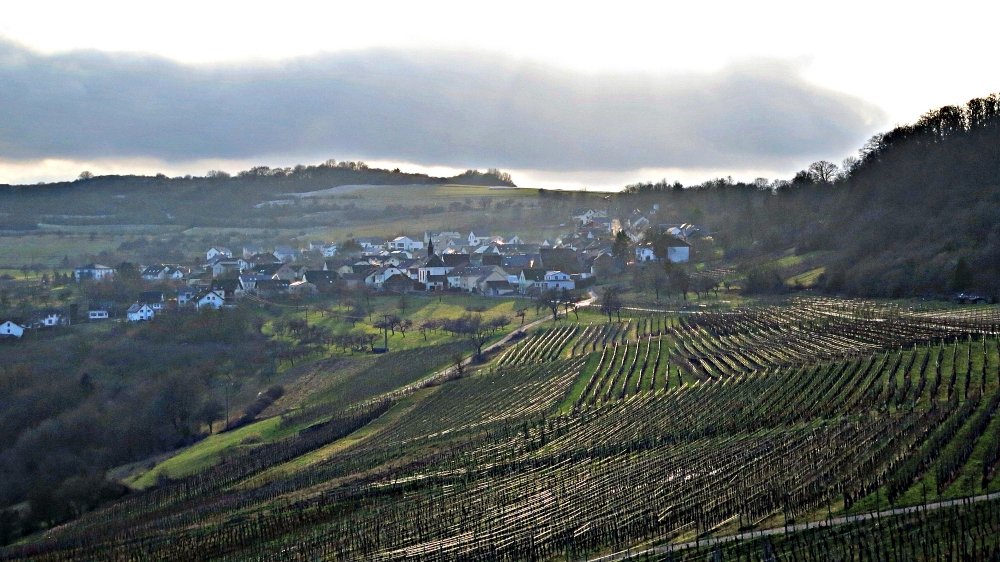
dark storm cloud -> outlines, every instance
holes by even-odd
[[[342,154],[459,166],[489,165],[546,170],[620,170],[644,167],[777,167],[813,155],[838,155],[857,147],[881,115],[877,109],[856,99],[809,84],[792,65],[752,60],[715,73],[662,76],[579,73],[492,55],[421,51],[368,51],[303,58],[285,62],[219,66],[189,66],[150,56],[83,52],[43,55],[0,41],[0,159],[151,157],[171,161],[205,158],[245,158],[277,154]]]

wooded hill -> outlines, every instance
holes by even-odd
[[[874,136],[859,150],[858,157],[845,160],[843,171],[828,162],[817,162],[788,181],[741,183],[721,179],[690,187],[664,182],[628,186],[622,208],[658,203],[663,207],[658,220],[705,223],[729,257],[755,263],[776,252],[791,251],[802,254],[824,249],[826,272],[819,287],[829,292],[855,295],[893,297],[946,294],[959,291],[979,291],[994,298],[1000,295],[1000,111],[1000,97],[993,95],[969,101],[964,107],[948,106],[926,113],[919,121]]]

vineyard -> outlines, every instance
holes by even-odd
[[[787,305],[680,314],[633,312],[614,322],[549,322],[497,353],[491,361],[460,378],[410,386],[441,360],[413,361],[413,374],[389,355],[379,359],[391,375],[377,384],[378,393],[344,388],[336,410],[306,409],[280,422],[291,429],[281,440],[243,447],[209,469],[181,480],[167,480],[0,552],[1,559],[69,560],[192,559],[250,560],[579,560],[618,550],[692,541],[705,537],[992,492],[1000,490],[1000,309],[991,307],[914,311],[879,302],[800,298]],[[996,558],[1000,515],[996,500],[796,533],[696,546],[645,558],[661,560],[852,560],[890,549],[895,555],[879,559]]]

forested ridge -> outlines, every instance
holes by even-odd
[[[661,220],[700,223],[709,227],[730,258],[743,259],[791,249],[801,253],[828,250],[827,271],[819,287],[825,291],[860,296],[896,297],[946,294],[955,291],[980,291],[994,298],[1000,295],[1000,101],[996,94],[971,100],[964,106],[946,106],[926,113],[916,122],[874,136],[840,167],[825,161],[816,162],[789,181],[759,179],[749,184],[724,178],[689,187],[664,181],[627,186],[624,207],[661,202]]]

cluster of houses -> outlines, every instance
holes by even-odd
[[[506,236],[493,235],[488,229],[427,233],[420,237],[399,236],[393,239],[359,238],[352,241],[352,251],[343,251],[336,245],[313,240],[303,252],[288,246],[278,246],[269,252],[256,245],[246,245],[238,255],[225,246],[210,246],[200,266],[189,267],[178,264],[154,264],[140,268],[141,279],[151,282],[172,282],[179,287],[174,297],[160,291],[143,292],[125,314],[125,320],[132,322],[150,321],[169,307],[201,309],[226,307],[245,297],[260,299],[292,294],[309,294],[362,288],[388,292],[435,291],[465,292],[491,296],[528,295],[550,289],[573,290],[625,265],[611,254],[616,233],[624,232],[632,243],[636,263],[660,260],[649,243],[643,243],[643,233],[655,227],[674,236],[665,258],[676,263],[690,260],[689,238],[698,234],[698,229],[690,225],[650,225],[656,208],[645,214],[637,210],[623,219],[610,219],[606,211],[582,208],[573,213],[571,231],[557,240],[527,243],[515,234]],[[54,309],[28,324],[9,320],[0,325],[0,336],[20,337],[25,328],[65,325],[69,319]],[[113,279],[115,268],[99,264],[89,264],[74,270],[76,281]],[[107,308],[95,307],[88,311],[87,320],[98,321],[110,318]],[[324,256],[322,262],[301,259],[306,251]]]

